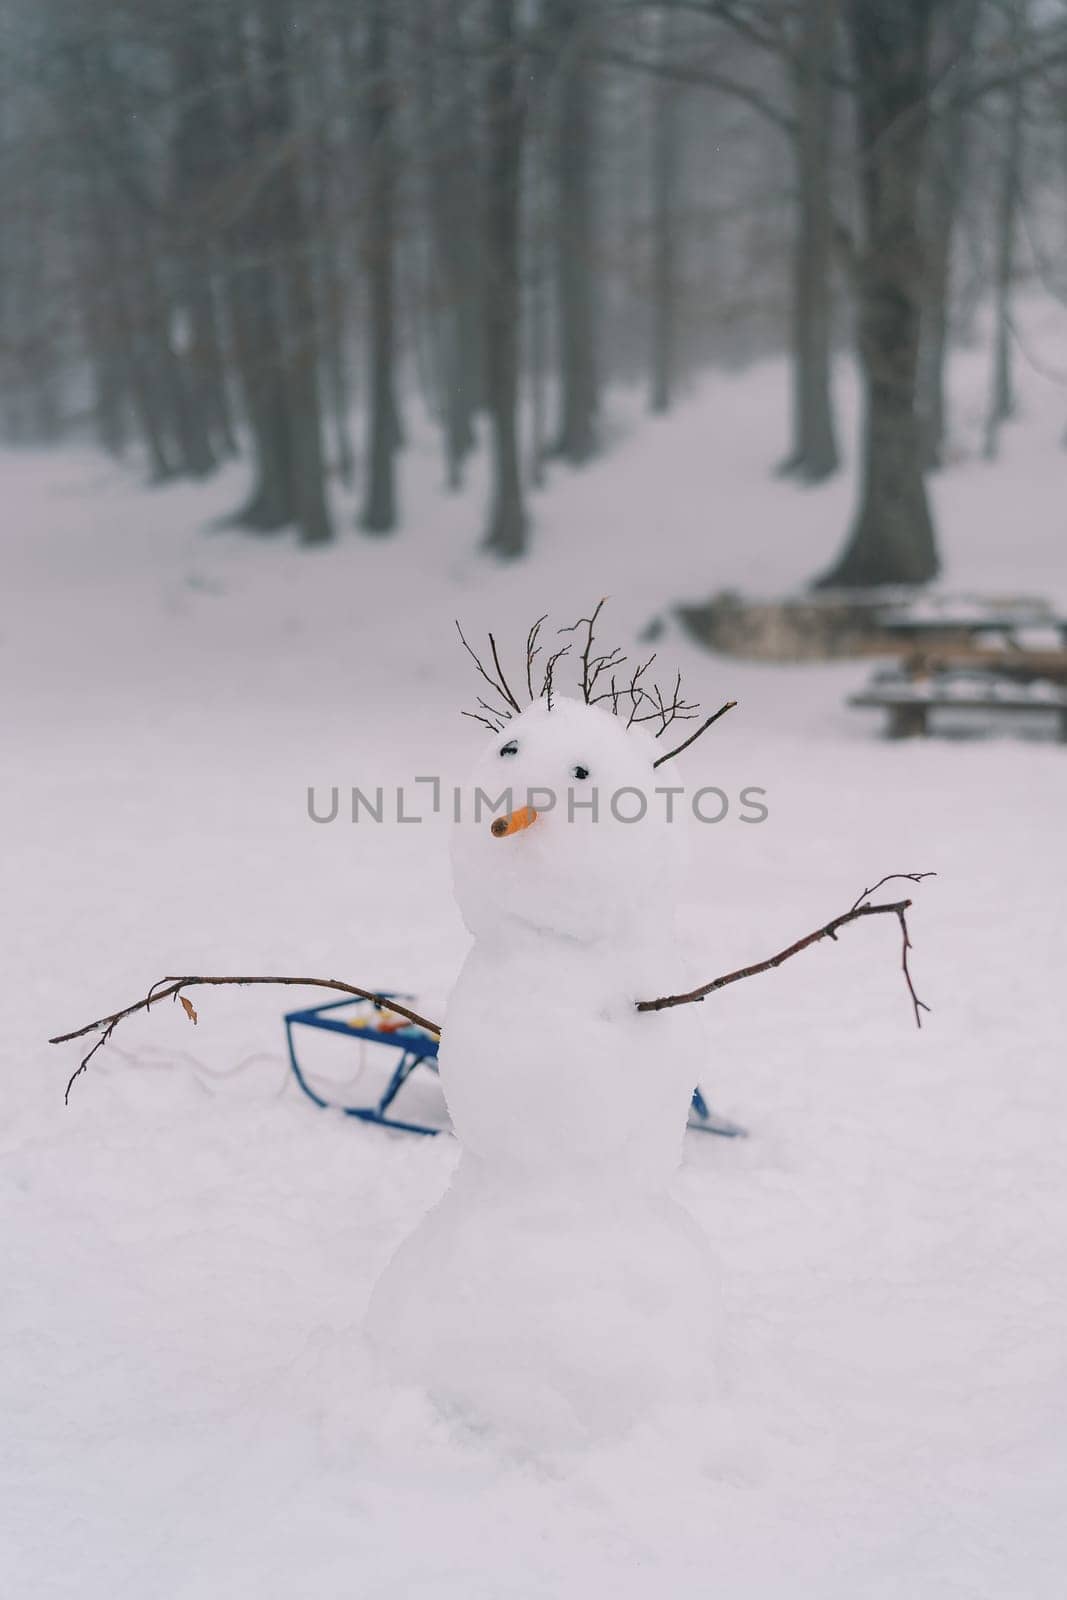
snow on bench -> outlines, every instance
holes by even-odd
[[[1058,720],[1059,740],[1067,743],[1067,687],[1046,677],[1028,677],[1024,666],[1015,675],[974,667],[936,672],[928,676],[914,676],[894,670],[877,672],[865,689],[847,699],[851,707],[881,709],[888,713],[887,736],[895,739],[928,734],[930,711],[937,709],[967,710],[971,712],[1054,715]]]

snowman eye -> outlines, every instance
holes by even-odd
[[[518,753],[518,742],[515,740],[511,740],[500,749],[499,753],[500,757],[513,756]]]
[[[572,770],[572,776],[578,780],[585,780],[590,776],[589,769],[579,763]]]

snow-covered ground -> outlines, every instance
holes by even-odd
[[[437,1015],[467,944],[449,893],[445,825],[312,824],[305,791],[463,777],[481,737],[458,713],[477,692],[451,619],[517,643],[542,609],[564,622],[610,593],[605,629],[625,642],[674,601],[728,587],[777,592],[817,572],[841,539],[853,486],[846,479],[807,493],[767,476],[784,427],[781,368],[704,382],[670,420],[648,423],[619,398],[615,453],[577,477],[558,472],[535,506],[534,554],[520,569],[494,568],[477,553],[482,485],[443,500],[435,442],[417,429],[405,463],[405,531],[377,544],[352,533],[321,554],[210,528],[243,490],[240,470],[198,489],[144,491],[90,454],[6,456],[3,619],[5,1028],[1,1190],[6,1258],[0,1314],[0,1592],[8,1596],[204,1600],[723,1596],[831,1600],[1053,1600],[1067,1564],[1067,1087],[1063,1043],[1063,890],[1067,752],[1033,735],[888,746],[844,701],[864,664],[769,668],[699,653],[671,625],[658,648],[705,703],[741,706],[687,757],[686,782],[767,789],[769,820],[701,828],[687,921],[709,976],[770,952],[829,917],[885,871],[937,869],[913,912],[914,978],[934,1012],[917,1033],[900,977],[897,930],[879,919],[706,1003],[700,1079],[717,1109],[751,1128],[745,1143],[691,1136],[677,1192],[705,1228],[720,1265],[728,1323],[719,1403],[653,1423],[625,1442],[538,1456],[435,1414],[423,1395],[389,1388],[373,1370],[358,1331],[372,1282],[399,1241],[443,1190],[457,1156],[453,1142],[391,1136],[314,1109],[288,1081],[280,1019],[296,991],[200,991],[196,1030],[173,1005],[126,1025],[62,1102],[79,1051],[44,1039],[134,998],[164,972],[308,972],[412,990]],[[1067,597],[1062,393],[1024,368],[1024,410],[994,467],[973,458],[986,363],[977,351],[955,364],[963,460],[934,484],[950,588]]]

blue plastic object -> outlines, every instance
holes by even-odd
[[[342,1110],[346,1115],[401,1131],[431,1136],[445,1130],[390,1116],[388,1111],[414,1069],[424,1063],[435,1071],[439,1040],[419,1027],[412,1025],[385,1032],[378,1029],[355,1026],[340,1019],[335,1012],[363,1003],[343,1000],[289,1013],[285,1018],[289,1056],[292,1070],[301,1089],[317,1106]],[[328,1100],[310,1086],[298,1062],[293,1029],[298,1026],[313,1027],[353,1038],[367,1040],[398,1051],[399,1058],[382,1096],[374,1106],[348,1106]],[[394,993],[382,992],[385,1000],[400,998]],[[381,1011],[388,1007],[376,1006]]]
[[[439,1039],[415,1024],[387,1031],[354,1025],[343,1020],[337,1013],[368,1002],[344,999],[288,1013],[285,1017],[288,1051],[292,1071],[302,1091],[320,1108],[332,1108],[363,1121],[399,1131],[429,1136],[448,1130],[389,1115],[390,1110],[400,1091],[416,1068],[423,1065],[436,1073]],[[326,1098],[310,1085],[298,1061],[294,1033],[295,1027],[309,1027],[375,1043],[398,1052],[400,1056],[377,1104],[365,1106],[346,1105]],[[745,1129],[711,1112],[698,1086],[694,1091],[688,1127],[726,1137],[744,1136]],[[402,998],[398,993],[382,991],[383,1001]],[[376,1005],[376,1010],[387,1010],[388,1006]]]

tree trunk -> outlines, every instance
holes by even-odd
[[[125,205],[130,259],[129,286],[142,386],[152,388],[152,403],[169,438],[176,470],[197,478],[210,472],[215,464],[202,408],[197,405],[185,359],[185,348],[179,349],[177,340],[189,331],[175,314],[183,309],[180,291],[181,265],[171,228],[154,217],[138,199]],[[144,187],[145,153],[135,136],[136,124],[117,106],[114,120],[115,134],[110,153],[117,169],[139,187]]]
[[[395,260],[394,237],[394,178],[392,140],[393,85],[390,79],[388,0],[372,0],[367,47],[369,175],[365,220],[365,256],[369,286],[370,341],[369,398],[367,417],[367,487],[359,524],[364,532],[376,535],[391,533],[397,527],[394,458],[399,432],[394,389],[395,334],[394,329]]]
[[[967,118],[962,105],[951,103],[932,128],[928,152],[926,192],[927,216],[924,232],[926,274],[919,357],[918,406],[923,438],[924,466],[934,471],[942,465],[946,428],[945,369],[949,335],[952,274],[952,248],[961,195],[965,186],[968,153]],[[970,46],[977,18],[978,0],[954,0],[945,13],[937,77],[963,59]]]
[[[325,137],[320,137],[316,154],[317,209],[316,222],[319,238],[320,297],[323,308],[325,381],[328,395],[338,476],[343,485],[350,490],[355,480],[355,463],[349,428],[351,403],[348,368],[349,336],[345,280],[341,264],[338,235],[341,225],[340,215],[333,205],[330,180],[331,154]]]
[[[592,178],[594,82],[583,35],[588,30],[590,6],[575,0],[550,0],[548,11],[559,63],[559,100],[556,138],[557,222],[557,308],[558,312],[560,417],[557,450],[564,459],[579,465],[596,452],[597,376],[596,372],[593,279],[594,199]]]
[[[177,324],[173,313],[176,308],[189,310],[174,282],[172,264],[159,258],[164,254],[160,239],[149,239],[143,230],[139,230],[138,248],[146,296],[147,322],[144,331],[150,352],[149,360],[165,403],[177,449],[180,469],[186,475],[197,478],[208,476],[216,465],[208,434],[207,414],[196,386],[196,374],[189,337],[189,323]],[[175,343],[179,328],[185,337],[181,349]]]
[[[151,481],[156,485],[170,480],[179,470],[173,454],[173,411],[160,379],[165,367],[160,357],[157,322],[159,313],[151,289],[147,286],[146,253],[139,219],[133,217],[125,227],[119,210],[109,219],[100,214],[99,222],[107,237],[101,259],[114,261],[115,290],[130,391],[148,456]]]
[[[125,397],[120,363],[115,356],[113,324],[101,314],[95,302],[85,310],[87,346],[93,393],[93,420],[98,441],[104,452],[119,458],[124,452],[127,440]]]
[[[202,416],[194,405],[181,353],[176,346],[175,256],[172,233],[152,212],[142,195],[150,191],[146,153],[125,102],[125,84],[115,67],[119,53],[105,33],[90,46],[90,55],[73,64],[75,91],[84,85],[87,96],[101,80],[116,94],[110,118],[113,133],[106,147],[106,172],[111,179],[108,214],[101,211],[96,225],[100,231],[99,261],[122,261],[115,275],[125,333],[130,389],[145,438],[154,481],[162,481],[178,472],[201,477],[213,467],[213,459]],[[82,130],[92,146],[97,138],[91,112]]]
[[[678,243],[676,227],[677,181],[681,151],[678,86],[663,77],[653,81],[652,181],[653,238],[652,255],[652,343],[650,409],[654,414],[665,414],[670,408],[675,360]],[[672,44],[677,36],[672,13],[666,12],[660,16],[660,59],[670,60]]]
[[[94,160],[82,148],[74,173],[71,226],[72,237],[79,242],[74,262],[77,279],[83,341],[88,362],[93,398],[93,424],[100,446],[109,454],[120,457],[127,443],[127,386],[128,364],[124,359],[116,279],[118,269],[113,242],[113,231],[102,214],[99,177]],[[110,256],[110,271],[103,270]]]
[[[185,303],[189,324],[190,342],[187,357],[197,404],[202,407],[212,449],[216,455],[236,456],[238,450],[226,374],[226,365],[212,273],[213,260],[189,273],[185,287]]]
[[[516,415],[518,392],[520,301],[519,282],[520,179],[524,113],[519,91],[516,55],[515,0],[488,0],[488,43],[490,59],[487,76],[488,159],[487,163],[485,325],[487,391],[492,443],[492,487],[487,546],[506,559],[521,555],[525,548],[525,516],[522,501]]]
[[[986,459],[993,460],[997,455],[1000,425],[1015,414],[1015,401],[1012,370],[1011,300],[1015,263],[1016,223],[1023,139],[1024,81],[1020,74],[1006,92],[1005,122],[1001,168],[998,178],[995,227],[994,344],[991,394],[985,433],[984,452]],[[1009,20],[1010,38],[1014,54],[1019,54],[1025,22],[1022,0],[1018,0]]]
[[[462,61],[451,62],[444,83],[437,69],[438,38],[428,28],[419,40],[421,138],[424,170],[428,176],[425,193],[432,243],[433,276],[439,286],[435,313],[438,384],[443,422],[447,484],[453,491],[462,485],[465,460],[474,447],[473,414],[479,385],[472,382],[473,364],[466,345],[470,329],[469,301],[473,289],[469,260],[472,234],[477,219],[470,214],[472,151],[464,99],[465,80]],[[462,27],[461,0],[447,0],[440,13],[441,32],[447,42],[454,43]]]
[[[172,206],[176,217],[175,232],[179,302],[186,318],[187,341],[183,355],[191,408],[199,422],[202,471],[214,465],[211,434],[223,451],[232,447],[232,434],[210,276],[212,241],[204,238],[204,216],[224,159],[223,130],[217,93],[206,90],[217,73],[215,42],[209,17],[194,10],[175,38],[174,83],[179,110],[173,136]]]
[[[960,189],[960,172],[965,150],[962,128],[964,119],[960,107],[949,108],[932,144],[929,189],[929,219],[925,234],[926,282],[922,317],[919,368],[918,404],[922,434],[924,467],[934,471],[942,465],[946,429],[945,364],[948,344],[953,236]]]
[[[528,328],[527,351],[529,378],[529,482],[534,489],[544,487],[546,458],[548,454],[548,414],[546,384],[549,363],[548,346],[550,332],[547,302],[551,268],[546,242],[548,222],[548,205],[543,136],[539,127],[535,138],[532,131],[527,137],[528,164],[533,170],[527,186],[526,253],[528,264],[527,322]]]
[[[916,406],[917,355],[923,280],[918,215],[918,182],[926,141],[930,19],[934,0],[849,0],[846,12],[854,62],[861,165],[860,189],[865,237],[856,265],[859,353],[865,400],[860,503],[846,548],[834,566],[818,580],[818,587],[923,583],[936,575],[939,566],[922,470],[922,442]]]
[[[311,224],[316,246],[317,283],[316,300],[321,309],[321,337],[319,341],[336,471],[341,483],[350,490],[355,481],[355,462],[350,433],[351,395],[349,377],[350,346],[349,289],[344,263],[348,259],[350,194],[346,191],[342,142],[336,136],[332,96],[339,81],[347,91],[350,80],[348,64],[354,54],[352,47],[353,17],[338,16],[334,33],[318,30],[315,39],[309,40],[311,84],[316,109],[312,136],[311,189]]]
[[[261,176],[266,153],[276,135],[255,81],[256,58],[239,8],[229,11],[223,58],[223,78],[234,86],[232,119],[227,142],[227,171],[251,173],[253,180],[239,190],[232,226],[224,242],[226,294],[235,362],[252,444],[254,480],[249,501],[228,520],[234,525],[269,534],[286,526],[293,518],[288,410],[282,360],[283,339],[275,264],[274,185]]]
[[[835,434],[831,389],[832,275],[833,228],[831,187],[833,100],[829,69],[833,59],[837,0],[804,0],[796,72],[796,133],[794,139],[797,197],[792,268],[792,449],[782,469],[812,484],[835,473],[839,460]]]
[[[312,272],[311,239],[298,159],[299,142],[292,138],[295,126],[292,85],[292,55],[297,13],[291,0],[264,0],[263,26],[267,72],[272,85],[278,139],[289,146],[279,154],[275,201],[276,239],[281,258],[281,276],[285,307],[284,380],[289,435],[290,487],[293,517],[304,545],[322,544],[332,540],[332,527],[326,499],[326,471],[322,445],[322,418],[318,379],[319,331]]]
[[[232,166],[253,176],[237,206],[229,280],[234,345],[254,447],[257,480],[250,502],[231,520],[265,533],[295,523],[303,544],[320,544],[333,537],[326,495],[317,363],[318,333],[311,264],[311,239],[301,184],[293,102],[291,44],[296,19],[291,0],[257,0],[255,33],[246,40],[236,17],[227,77],[236,83],[237,116],[232,153]]]

